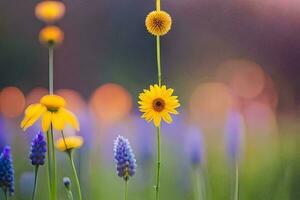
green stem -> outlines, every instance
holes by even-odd
[[[39,165],[36,165],[35,169],[35,173],[34,186],[33,190],[32,199],[33,200],[35,199],[36,189],[37,185],[38,173]]]
[[[128,180],[126,180],[125,183],[125,194],[123,195],[125,195],[124,199],[127,200],[128,200]]]
[[[200,179],[198,170],[198,166],[195,166],[193,172],[194,170],[194,198],[195,200],[199,200],[200,198],[200,186],[201,188],[200,183],[200,182],[199,178]]]
[[[158,77],[158,83],[160,87],[162,83],[161,84],[162,80],[161,69],[161,65],[160,50],[160,36],[156,36],[156,40],[157,56],[157,61]]]
[[[66,191],[68,192],[67,196],[68,194],[68,200],[73,200],[73,195],[71,190]]]
[[[54,55],[54,49],[53,47],[49,47],[49,93],[52,94],[53,94],[53,73],[54,69],[53,71]]]
[[[51,141],[50,130],[48,130],[47,133],[47,167],[48,169],[47,173],[48,183],[49,195],[49,199],[52,200],[52,175],[51,170],[52,172],[51,167]]]
[[[160,127],[161,126],[157,127],[157,166],[156,183],[155,189],[156,193],[155,198],[157,200],[159,200],[159,196],[160,182],[160,175],[161,159],[161,149],[160,132]]]
[[[235,178],[234,193],[234,200],[238,200],[239,198],[239,171],[238,164],[236,161],[235,168]]]
[[[2,189],[3,192],[5,197],[5,200],[8,200],[7,189],[3,190],[5,189]]]
[[[76,169],[74,162],[74,160],[72,154],[72,150],[67,150],[67,153],[69,157],[73,172],[75,179],[78,192],[79,198],[79,200],[82,200],[82,195],[81,191],[80,184]]]
[[[52,122],[50,126],[51,143],[52,159],[52,194],[53,200],[56,200],[57,196],[56,193],[57,195],[56,184],[56,175],[57,177],[56,170],[57,172],[56,167],[56,157],[54,144],[53,127]]]

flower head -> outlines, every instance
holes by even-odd
[[[69,177],[63,177],[63,183],[66,189],[69,190],[71,189],[71,181]]]
[[[160,126],[161,120],[162,118],[166,123],[171,123],[172,121],[170,114],[177,114],[179,113],[175,110],[180,106],[177,96],[172,96],[174,90],[170,88],[168,89],[164,86],[159,86],[155,84],[154,86],[150,85],[150,90],[144,90],[144,92],[139,95],[140,102],[137,102],[141,105],[139,107],[141,112],[143,112],[142,118],[145,118],[147,122],[149,122],[153,120],[156,127]]]
[[[56,95],[46,95],[40,99],[40,103],[30,105],[25,111],[25,116],[21,123],[21,129],[22,127],[24,131],[25,130],[31,126],[41,117],[43,119],[41,120],[42,128],[43,132],[47,132],[50,128],[50,124],[52,124],[55,129],[59,130],[63,130],[66,124],[70,124],[71,126],[77,130],[79,130],[79,124],[77,119],[75,115],[65,108],[65,104],[66,104],[65,100],[61,97]]]
[[[11,197],[14,193],[14,175],[13,162],[11,154],[10,147],[8,146],[6,146],[0,156],[0,186],[5,193],[8,192],[8,193]]]
[[[30,158],[32,165],[44,165],[45,161],[46,154],[47,150],[45,137],[44,136],[42,132],[39,132],[33,139],[31,145],[31,149],[29,158]]]
[[[46,1],[43,1],[37,4],[35,11],[36,17],[42,21],[49,23],[55,22],[63,17],[65,12],[65,6],[62,2],[50,0]]]
[[[195,166],[201,165],[204,161],[204,146],[202,134],[200,130],[198,128],[194,127],[190,127],[188,130],[187,142],[186,143],[187,152],[189,156],[189,159],[192,165]]]
[[[229,157],[232,161],[236,161],[239,159],[242,148],[242,141],[244,133],[244,122],[242,116],[237,112],[232,112],[234,111],[230,112],[225,126],[226,143],[227,150]]]
[[[56,141],[56,148],[61,151],[72,150],[72,149],[76,149],[80,148],[83,144],[83,138],[80,136],[70,136],[62,138],[61,138]]]
[[[41,43],[46,45],[48,47],[52,47],[62,43],[64,38],[64,34],[62,30],[59,27],[55,26],[47,26],[41,30],[39,34],[39,38]]]
[[[172,23],[172,21],[171,17],[167,12],[163,11],[151,11],[146,18],[145,22],[148,32],[156,36],[161,36],[166,34],[170,31]]]
[[[135,174],[136,168],[136,162],[135,157],[133,153],[130,145],[128,140],[125,138],[121,136],[118,136],[114,144],[114,157],[116,162],[117,172],[118,176],[123,178],[126,181]]]

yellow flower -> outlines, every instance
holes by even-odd
[[[166,12],[164,11],[151,11],[146,18],[145,24],[148,31],[150,33],[156,36],[161,36],[167,34],[171,28],[172,22],[171,16]]]
[[[37,18],[47,23],[52,23],[60,19],[64,16],[65,12],[65,6],[62,2],[50,0],[46,0],[48,1],[45,1],[38,3],[35,9],[35,13]]]
[[[61,151],[71,150],[74,149],[80,148],[83,144],[83,138],[80,136],[66,136],[68,137],[58,139],[56,142],[56,148]]]
[[[64,107],[66,103],[65,101],[62,97],[55,95],[46,95],[40,99],[40,103],[38,104],[33,104],[29,106],[28,107],[25,111],[25,116],[21,123],[21,127],[24,131],[31,126],[41,117],[42,131],[46,132],[49,130],[51,122],[55,130],[63,130],[66,124],[69,124],[77,130],[79,130],[79,124],[77,119],[75,115]]]
[[[142,118],[145,118],[146,121],[149,122],[153,120],[154,124],[156,127],[160,126],[161,120],[162,118],[166,123],[171,123],[172,121],[170,114],[177,114],[179,113],[175,110],[180,106],[177,96],[172,96],[174,90],[170,88],[168,90],[165,85],[164,85],[160,87],[156,84],[154,86],[150,85],[150,90],[144,90],[144,92],[139,95],[140,102],[137,102],[141,105],[139,107],[141,112],[143,112]]]
[[[55,26],[47,26],[41,30],[39,36],[40,41],[41,43],[46,45],[47,46],[54,46],[62,43],[64,38],[64,34],[62,30],[59,27]]]

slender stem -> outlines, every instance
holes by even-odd
[[[125,183],[125,191],[124,196],[125,194],[124,199],[127,200],[128,200],[128,180],[126,180]]]
[[[57,177],[56,170],[57,172],[56,167],[56,157],[54,143],[53,130],[53,126],[51,122],[50,128],[51,142],[52,158],[52,181],[53,179],[52,186],[52,197],[56,200],[57,196],[56,193],[57,195],[56,184],[56,175]]]
[[[155,188],[156,194],[155,199],[158,200],[159,200],[159,196],[160,182],[160,175],[161,159],[161,150],[160,133],[160,127],[161,126],[157,127],[157,169],[156,180],[156,184]]]
[[[33,189],[32,200],[36,199],[35,198],[37,184],[38,174],[39,165],[36,165],[35,168],[35,172],[34,187]]]
[[[49,93],[52,94],[53,94],[53,71],[54,55],[54,49],[53,47],[49,47]]]
[[[236,161],[235,168],[235,178],[234,193],[234,200],[238,200],[239,198],[239,171],[238,164]]]
[[[68,192],[67,196],[68,194],[68,200],[73,200],[73,195],[71,190],[66,191]]]
[[[160,87],[161,85],[162,80],[161,69],[161,65],[160,50],[160,36],[156,36],[156,40],[157,56],[157,61],[158,77],[158,83]]]
[[[160,11],[161,7],[160,4],[160,0],[156,0],[156,10],[159,11]]]
[[[51,167],[51,141],[50,130],[48,130],[47,133],[47,167],[48,169],[47,173],[48,183],[49,195],[49,199],[52,200],[52,175],[51,170],[52,172]]]
[[[199,175],[198,166],[194,166],[193,172],[195,173],[193,174],[194,180],[194,199],[197,200],[201,199],[200,196],[200,179]]]
[[[75,179],[78,192],[79,198],[79,200],[82,200],[82,195],[81,191],[80,184],[76,169],[74,162],[74,160],[72,154],[72,150],[68,150],[70,151],[67,151],[67,153],[69,157],[73,172]]]
[[[4,191],[5,199],[6,200],[8,200],[7,190]]]

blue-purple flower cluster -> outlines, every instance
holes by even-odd
[[[128,181],[129,177],[131,177],[135,174],[136,170],[136,162],[135,157],[133,153],[130,145],[128,140],[125,138],[119,135],[115,141],[114,152],[114,157],[116,162],[117,172],[118,176],[123,178],[126,181]]]
[[[13,160],[11,155],[11,151],[9,146],[6,146],[0,156],[0,186],[4,192],[9,194],[11,197],[14,193],[14,177]]]
[[[47,149],[46,145],[46,141],[44,136],[42,132],[39,132],[33,139],[31,144],[31,148],[29,157],[31,161],[32,165],[44,165],[46,156]]]

